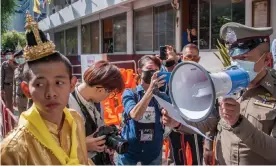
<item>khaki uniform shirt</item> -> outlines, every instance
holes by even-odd
[[[212,127],[217,125],[218,133],[216,143],[216,158],[218,163],[222,165],[261,165],[276,164],[276,71],[272,69],[269,69],[267,75],[262,80],[259,87],[247,90],[240,99],[241,113],[243,117],[242,121],[237,127],[233,128],[226,123],[223,119],[219,120],[214,118],[208,118],[206,121],[195,124],[196,123],[189,123],[204,132],[210,131],[207,129],[213,129]],[[271,102],[266,102],[262,100],[263,95],[271,96],[270,98]],[[178,130],[182,132],[189,132],[185,127],[181,126]],[[264,103],[257,104],[261,102]]]
[[[5,83],[12,84],[13,82],[14,71],[16,66],[14,65],[12,65],[8,62],[10,61],[4,61],[1,66],[1,87],[3,90],[4,86]]]
[[[22,97],[24,94],[21,88],[21,82],[22,82],[24,78],[23,71],[23,66],[19,66],[15,69],[14,73],[13,86],[13,95],[14,99],[13,99],[15,102],[16,96],[18,96]]]

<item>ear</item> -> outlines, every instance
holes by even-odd
[[[24,94],[27,98],[31,98],[31,96],[28,84],[27,82],[23,81],[23,83],[22,81],[20,85],[22,90]]]
[[[71,84],[70,88],[71,94],[75,89],[75,88],[77,81],[77,77],[75,76],[74,75],[71,79]]]
[[[266,52],[265,59],[265,66],[272,68],[273,66],[273,59],[272,54],[273,53],[269,52],[267,54]]]

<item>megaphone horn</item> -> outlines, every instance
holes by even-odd
[[[244,70],[240,68],[234,66],[226,70],[220,72],[214,73],[210,73],[197,63],[191,62],[182,62],[176,66],[170,75],[169,84],[169,93],[173,104],[176,110],[178,110],[183,118],[189,121],[198,122],[206,119],[213,110],[214,108],[215,100],[217,97],[229,95],[236,92],[248,87],[250,81],[248,73]],[[162,75],[162,73],[159,74]]]

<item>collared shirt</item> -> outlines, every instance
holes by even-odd
[[[141,161],[146,164],[147,163],[149,163],[155,159],[160,155],[162,149],[163,137],[163,133],[164,131],[163,126],[161,122],[161,109],[157,102],[153,97],[148,105],[148,109],[150,107],[154,108],[155,116],[153,141],[140,141],[136,134],[136,127],[142,123],[152,123],[150,122],[146,122],[146,120],[139,120],[139,122],[136,121],[132,119],[128,120],[124,127],[123,128],[122,135],[127,141],[128,139],[129,145],[128,152],[124,154],[123,153],[123,157],[129,158],[138,162]],[[130,89],[126,89],[123,94],[122,98],[123,102],[124,110],[123,114],[129,116],[130,111],[134,108],[137,103],[137,102],[141,100],[145,92],[145,91],[141,85],[138,85],[136,88],[138,101],[136,101],[136,98],[134,93]],[[165,100],[169,101],[169,97],[165,94],[161,93],[163,94],[158,95]]]
[[[13,81],[14,71],[16,67],[15,65],[12,65],[8,62],[10,61],[4,61],[1,66],[1,86],[2,90],[4,88],[4,84],[11,84],[12,86]]]
[[[272,69],[267,69],[267,74],[261,81],[259,86],[245,91],[240,100],[241,115],[244,117],[239,126],[232,128],[222,119],[220,121],[218,127],[217,146],[216,150],[217,154],[217,159],[219,164],[236,165],[267,165],[276,164],[276,109],[275,105],[276,103],[276,71]],[[261,98],[265,95],[269,96],[273,101],[271,101]],[[260,105],[256,103],[263,103]]]
[[[104,112],[96,109],[95,103],[87,101],[83,98],[79,92],[77,86],[75,89],[76,98],[71,94],[70,94],[68,103],[69,107],[75,110],[80,113],[84,121],[85,124],[86,120],[86,119],[82,111],[80,106],[79,106],[78,102],[80,102],[85,106],[89,113],[92,119],[98,126],[99,127],[104,125],[104,122],[102,118],[104,116],[100,115]],[[95,156],[96,154],[96,152],[88,152],[89,159]],[[81,101],[76,101],[79,100]]]
[[[21,84],[24,80],[23,81],[24,77],[23,70],[23,66],[19,66],[15,69],[14,73],[13,84],[13,94],[14,102],[17,95],[18,96],[23,97],[24,95],[24,94],[21,88]],[[27,103],[26,104],[27,106]]]
[[[267,69],[267,74],[261,81],[259,86],[245,91],[240,99],[240,112],[243,118],[240,124],[233,129],[224,119],[217,120],[216,118],[209,118],[202,122],[196,123],[188,123],[205,132],[217,126],[218,133],[216,139],[216,160],[221,165],[267,165],[276,164],[276,88],[276,71],[273,69]],[[190,132],[184,126],[180,126],[179,131],[184,132]],[[268,101],[261,98],[266,95],[268,96]],[[255,104],[260,102],[262,104]]]
[[[69,97],[69,103],[68,101],[69,108],[71,108],[79,112],[85,121],[86,121],[85,117],[77,101],[79,99],[82,104],[86,107],[91,117],[94,121],[97,119],[97,125],[100,126],[104,125],[104,122],[102,118],[103,112],[103,111],[97,109],[95,105],[95,103],[87,101],[83,98],[79,92],[77,86],[75,89],[75,94],[76,92],[77,100],[71,93]],[[95,117],[96,115],[96,119]]]

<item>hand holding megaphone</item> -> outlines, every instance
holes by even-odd
[[[182,62],[176,66],[172,73],[164,73],[167,75],[165,80],[169,85],[169,89],[170,97],[172,101],[173,108],[178,111],[182,118],[185,120],[193,122],[199,122],[205,120],[213,112],[216,98],[223,97],[221,114],[222,118],[229,122],[230,125],[235,122],[239,114],[239,104],[232,97],[233,95],[243,89],[247,88],[251,80],[248,73],[244,69],[234,66],[220,72],[212,73],[207,72],[202,66],[196,63],[192,62]],[[158,73],[161,75],[162,73]]]
[[[232,98],[224,98],[220,103],[219,113],[221,118],[222,118],[231,126],[233,126],[238,121],[240,114],[240,103],[239,103],[235,100]]]

